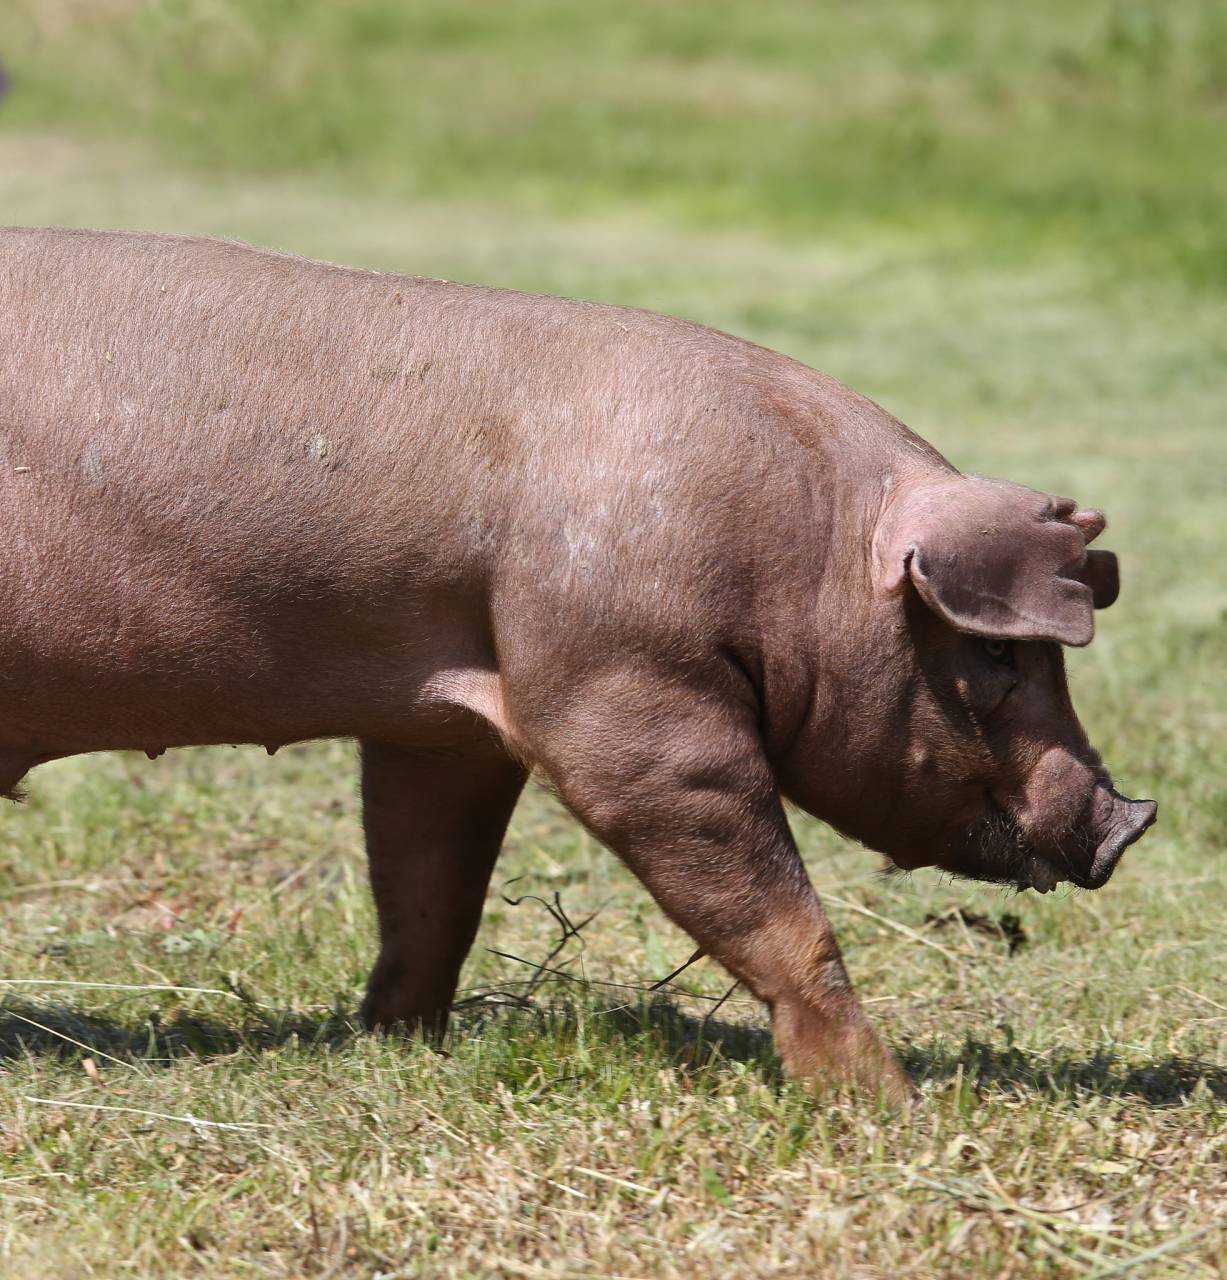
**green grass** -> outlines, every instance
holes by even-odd
[[[998,261],[1071,246],[1114,270],[1175,270],[1200,287],[1227,285],[1223,142],[1227,118],[1227,14],[1219,0],[1038,0],[1021,7],[990,0],[757,0],[448,0],[83,0],[9,0],[0,16],[0,41],[16,85],[4,114],[11,128],[61,126],[147,138],[174,161],[248,172],[315,172],[381,191],[514,202],[521,207],[590,211],[628,203],[704,223],[870,237],[892,228],[939,238],[957,252]]]
[[[476,3],[16,3],[0,8],[0,53],[17,86],[0,113],[0,221],[218,232],[345,262],[628,303],[695,318],[787,351],[881,401],[965,468],[1019,480],[1107,509],[1125,588],[1089,650],[1069,654],[1075,703],[1126,791],[1158,798],[1161,818],[1102,892],[1011,896],[922,874],[884,880],[875,857],[797,815],[798,839],[835,922],[855,983],[923,1094],[904,1118],[853,1098],[812,1097],[780,1078],[760,1009],[737,993],[712,1016],[729,979],[702,961],[661,994],[645,993],[692,949],[615,861],[536,790],[516,813],[445,1054],[356,1035],[351,1020],[374,949],[349,745],[86,758],[36,770],[27,803],[0,816],[0,1275],[18,1277],[899,1277],[1006,1280],[1227,1275],[1224,1146],[1227,1141],[1227,570],[1227,487],[1222,420],[1227,364],[1220,143],[1226,77],[1220,5],[905,3]],[[530,975],[559,939],[551,904],[588,924],[534,987]]]

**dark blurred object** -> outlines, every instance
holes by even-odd
[[[7,93],[9,86],[9,81],[2,62],[0,65],[0,103],[2,103]]]
[[[1018,916],[1013,913],[1003,913],[995,918],[971,913],[959,908],[958,912],[947,912],[939,916],[931,914],[925,917],[925,924],[939,929],[960,921],[966,928],[1000,938],[1008,945],[1009,954],[1013,955],[1028,943],[1028,936]]]

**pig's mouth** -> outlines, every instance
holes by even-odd
[[[1051,851],[1041,853],[1021,826],[1011,816],[994,804],[993,811],[954,845],[951,869],[955,874],[983,882],[1007,884],[1045,894],[1066,880],[1082,889],[1098,889],[1107,882],[1124,852],[1155,821],[1157,806],[1150,800],[1130,800],[1108,787],[1098,786],[1088,801],[1083,817],[1065,837],[1051,843]]]
[[[981,882],[1011,885],[1019,889],[1033,888],[1045,894],[1064,880],[1073,878],[1068,858],[1061,858],[1066,866],[1059,868],[1037,851],[1020,825],[994,804],[993,810],[974,827],[953,842],[950,870],[956,875]]]

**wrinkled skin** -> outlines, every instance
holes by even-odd
[[[954,632],[915,599],[910,605],[904,650],[892,656],[897,667],[910,662],[916,677],[872,753],[881,773],[863,775],[864,787],[852,805],[847,791],[827,805],[813,786],[823,769],[805,747],[818,745],[814,738],[805,739],[780,773],[785,793],[810,812],[825,810],[833,825],[887,854],[902,871],[932,866],[960,877],[1048,891],[1064,880],[1086,889],[1104,885],[1125,848],[1154,818],[1152,802],[1130,802],[1112,790],[1110,776],[1085,736],[1071,706],[1060,645],[1046,641],[996,641]],[[889,797],[889,804],[873,805],[872,796]]]
[[[12,795],[32,765],[73,753],[228,742],[280,744],[333,736],[361,740],[364,820],[381,944],[363,1011],[370,1026],[443,1029],[509,817],[531,769],[546,776],[575,815],[634,870],[670,917],[771,1008],[779,1050],[790,1073],[904,1097],[908,1086],[862,1012],[785,820],[782,795],[907,868],[934,865],[961,876],[1046,889],[1061,880],[1096,888],[1154,817],[1154,805],[1117,796],[1069,705],[1059,646],[1090,641],[1093,609],[1116,598],[1115,557],[1088,549],[1104,517],[1021,487],[964,476],[882,410],[821,374],[729,336],[650,313],[330,266],[219,241],[125,233],[0,231],[0,706],[0,789]]]

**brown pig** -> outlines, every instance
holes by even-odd
[[[539,769],[582,823],[629,865],[670,917],[769,1006],[787,1070],[902,1096],[903,1077],[864,1017],[785,820],[784,796],[906,868],[933,865],[958,876],[1047,890],[1060,881],[1095,889],[1156,815],[1154,803],[1120,797],[1070,707],[1060,646],[1090,642],[1093,609],[1116,598],[1115,557],[1085,548],[1105,525],[1101,514],[1012,484],[963,475],[884,411],[826,376],[754,345],[693,324],[639,311],[328,265],[212,238],[11,228],[0,233],[0,789],[11,796],[32,765],[84,751],[352,737],[361,741],[364,820],[382,943],[363,1010],[369,1025],[443,1028],[507,823],[531,768]]]

